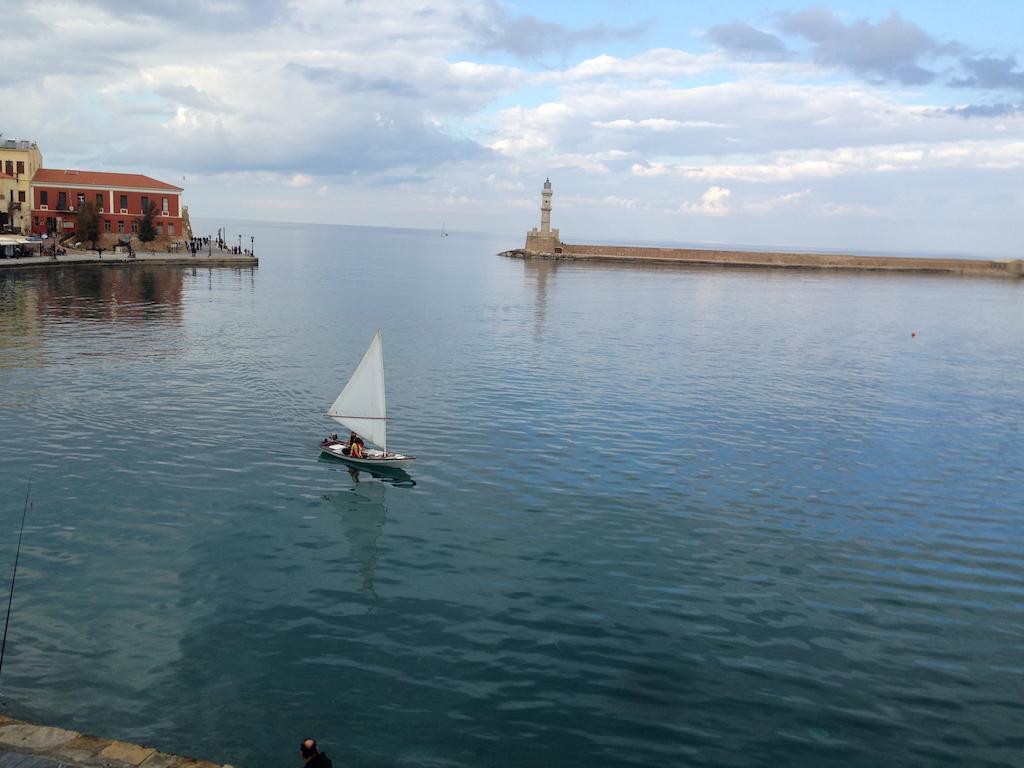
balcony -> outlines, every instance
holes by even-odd
[[[23,204],[19,201],[9,201],[9,210],[13,211],[16,210],[21,210]]]

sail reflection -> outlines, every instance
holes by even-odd
[[[336,509],[344,528],[344,534],[353,557],[358,561],[361,580],[361,591],[374,603],[377,597],[374,585],[374,577],[378,553],[377,548],[387,517],[386,495],[388,486],[405,488],[414,487],[416,483],[405,471],[397,468],[376,468],[372,470],[346,466],[352,486],[322,497]],[[321,461],[336,466],[332,460],[321,457]]]
[[[377,598],[374,583],[374,578],[378,554],[378,542],[382,534],[387,515],[384,483],[359,483],[357,479],[355,486],[331,496],[323,497],[337,509],[352,556],[357,561],[361,580],[360,591],[374,602]]]

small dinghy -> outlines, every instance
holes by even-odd
[[[347,428],[358,437],[362,437],[380,448],[364,447],[360,438],[356,440],[357,445],[354,452],[349,440],[341,440],[335,435],[321,441],[322,454],[344,461],[350,465],[369,468],[400,468],[413,461],[415,457],[387,451],[387,421],[381,332],[378,330],[358,366],[340,394],[326,414]]]

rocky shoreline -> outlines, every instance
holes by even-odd
[[[221,764],[160,752],[153,748],[98,737],[56,727],[35,725],[0,715],[0,765],[16,766],[20,768],[56,768],[60,766],[71,766],[76,768],[221,768]]]

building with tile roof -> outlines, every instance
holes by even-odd
[[[183,188],[138,174],[38,168],[31,181],[32,233],[51,233],[61,236],[75,231],[78,211],[86,201],[94,202],[101,214],[101,238],[108,243],[117,240],[119,235],[138,235],[146,207],[153,204],[157,209],[154,221],[157,237],[173,239],[187,236],[182,216],[181,196]]]

